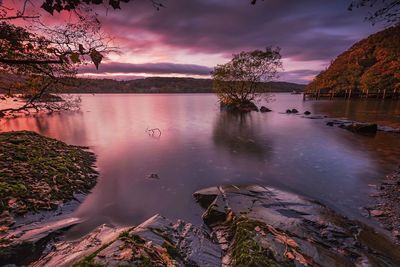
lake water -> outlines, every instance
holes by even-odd
[[[361,136],[339,128],[326,126],[326,121],[306,119],[298,115],[282,114],[288,108],[296,108],[302,112],[306,110],[331,117],[345,117],[360,121],[376,121],[385,125],[400,127],[400,101],[368,100],[302,101],[302,95],[276,94],[274,102],[266,104],[274,111],[269,113],[252,113],[239,116],[220,112],[217,98],[211,94],[176,94],[164,95],[112,94],[100,95],[82,95],[82,111],[20,118],[1,122],[1,131],[18,130],[32,130],[47,136],[56,138],[71,144],[89,146],[98,156],[97,164],[100,174],[97,185],[78,208],[74,215],[88,219],[85,223],[74,228],[70,234],[76,236],[87,232],[102,223],[111,223],[120,225],[137,224],[157,213],[173,219],[178,218],[201,224],[201,210],[193,200],[192,193],[199,189],[217,185],[258,183],[283,189],[316,199],[352,218],[361,218],[361,207],[368,204],[373,187],[386,175],[398,166],[400,155],[400,134],[379,133],[374,137]],[[146,132],[146,128],[160,128],[161,136],[151,136]],[[148,179],[149,174],[157,174],[160,179]]]

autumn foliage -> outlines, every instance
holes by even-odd
[[[395,26],[374,34],[362,40],[355,44],[348,50],[337,57],[327,69],[318,74],[312,82],[306,87],[306,91],[310,92],[319,90],[340,93],[350,90],[354,92],[375,92],[379,90],[400,90],[400,26]]]

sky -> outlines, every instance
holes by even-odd
[[[328,66],[333,59],[359,40],[384,28],[378,24],[374,26],[363,20],[369,10],[363,9],[348,11],[350,0],[259,0],[255,5],[251,5],[249,0],[159,0],[166,6],[157,11],[148,0],[121,3],[121,10],[107,10],[103,7],[97,10],[104,31],[114,38],[114,44],[119,47],[120,53],[111,55],[101,64],[98,71],[92,64],[80,69],[80,76],[103,77],[126,79],[150,76],[168,76],[208,78],[214,66],[228,62],[232,58],[232,54],[257,49],[263,49],[268,46],[281,48],[284,69],[280,74],[279,80],[306,84],[317,74]]]

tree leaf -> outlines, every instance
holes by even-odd
[[[76,63],[75,64],[80,62],[79,54],[74,52],[74,54],[73,52],[70,56],[70,59],[72,63]]]
[[[101,62],[103,57],[100,52],[96,51],[97,50],[92,50],[90,54],[90,57],[93,63],[95,64],[96,68],[97,70],[98,68],[98,67]]]

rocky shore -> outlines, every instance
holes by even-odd
[[[376,192],[373,196],[375,199],[375,204],[367,208],[368,216],[373,217],[379,221],[386,229],[390,231],[398,243],[400,243],[400,179],[400,168],[391,174],[386,176],[382,183],[377,188]]]
[[[125,227],[101,226],[87,235],[75,241],[64,241],[53,244],[45,254],[34,262],[30,266],[400,266],[400,247],[396,246],[389,237],[375,233],[372,229],[360,223],[341,216],[317,202],[289,193],[272,188],[259,185],[239,186],[231,185],[204,189],[194,193],[194,198],[205,211],[203,215],[204,226],[196,226],[180,220],[171,221],[157,214],[139,226]]]
[[[0,266],[7,258],[15,256],[11,251],[19,245],[13,241],[18,237],[15,233],[23,234],[22,228],[26,227],[21,221],[29,221],[33,224],[44,218],[36,215],[41,212],[55,210],[76,199],[78,194],[87,193],[95,185],[98,174],[94,165],[96,159],[94,154],[85,147],[71,146],[57,140],[45,137],[33,132],[24,131],[0,133]]]

